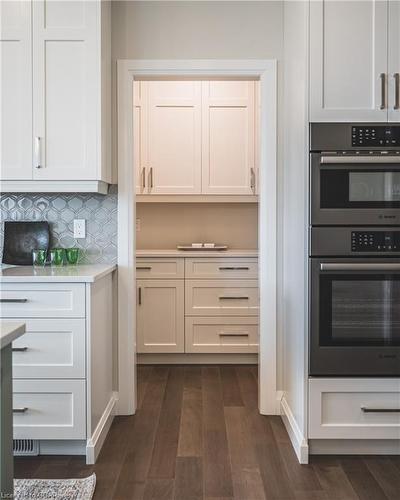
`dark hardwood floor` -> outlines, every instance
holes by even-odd
[[[166,499],[195,500],[205,499],[220,500],[238,499],[243,500],[400,500],[400,457],[312,457],[310,465],[299,465],[280,418],[260,416],[257,411],[257,372],[254,366],[141,366],[138,372],[138,410],[135,417],[116,417],[95,467],[86,465],[81,457],[51,457],[21,458],[16,460],[16,477],[58,478],[83,477],[93,472],[97,475],[95,500]]]

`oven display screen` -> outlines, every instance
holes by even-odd
[[[351,234],[351,248],[352,252],[400,252],[400,231],[353,231]]]

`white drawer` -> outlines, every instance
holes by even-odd
[[[181,258],[138,258],[136,261],[136,275],[138,279],[154,278],[155,279],[169,279],[184,278],[184,260]]]
[[[314,439],[400,439],[400,379],[338,379],[314,378],[309,380],[309,438]]]
[[[193,316],[245,316],[258,315],[259,302],[258,295],[258,284],[257,280],[187,280],[185,283],[185,314]]]
[[[258,353],[258,318],[254,317],[187,317],[185,321],[185,352],[190,353]]]
[[[85,285],[80,283],[76,284],[66,283],[37,283],[27,284],[3,283],[0,288],[0,318],[33,318],[38,317],[42,318],[63,317],[85,317]]]
[[[185,277],[188,278],[198,279],[202,278],[209,279],[213,279],[217,278],[228,279],[234,278],[254,279],[258,279],[258,264],[256,258],[238,258],[234,259],[228,258],[187,258],[185,261]]]
[[[23,378],[85,378],[85,319],[29,319],[25,321],[27,333],[13,342],[13,379]]]
[[[85,393],[85,380],[13,380],[13,409],[14,439],[86,439],[86,416]]]

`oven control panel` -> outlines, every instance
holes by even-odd
[[[352,126],[352,147],[400,147],[400,127],[379,125],[371,126],[365,125],[367,126]]]
[[[400,231],[352,231],[351,236],[351,248],[352,252],[400,252]]]

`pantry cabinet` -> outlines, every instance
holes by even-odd
[[[356,2],[333,2],[326,0],[310,1],[310,121],[338,121],[379,122],[398,121],[398,110],[394,110],[396,87],[394,74],[400,71],[399,42],[400,17],[398,13],[399,3],[376,0]]]
[[[6,26],[6,40],[2,38],[2,47],[6,56],[2,58],[1,67],[6,83],[1,102],[8,102],[2,112],[3,147],[1,153],[1,177],[3,190],[47,191],[49,186],[52,190],[63,191],[63,185],[68,191],[101,190],[100,182],[111,183],[110,130],[110,2],[62,1],[37,0],[32,2],[19,2],[13,7],[2,6],[2,27]]]

